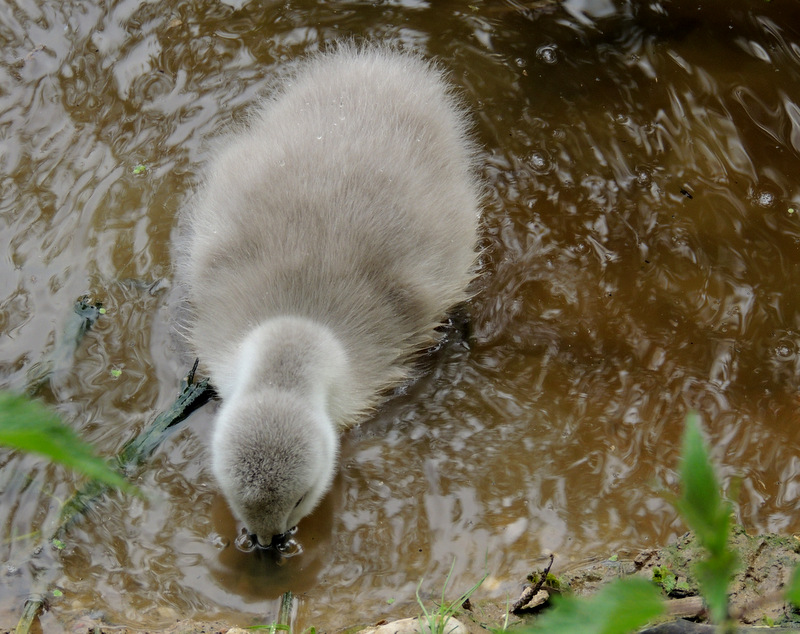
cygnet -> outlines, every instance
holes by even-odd
[[[316,506],[331,484],[336,468],[340,431],[366,417],[393,386],[409,379],[414,354],[436,343],[439,327],[448,310],[466,299],[474,270],[481,191],[465,111],[438,69],[418,56],[386,47],[343,44],[308,59],[278,81],[270,97],[259,104],[241,129],[219,142],[201,185],[182,216],[178,276],[185,287],[189,309],[187,336],[223,401],[213,427],[211,450],[213,471],[231,508],[262,546],[284,544],[288,532]]]

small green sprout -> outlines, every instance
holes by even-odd
[[[657,566],[652,569],[652,578],[655,583],[661,586],[666,594],[670,594],[676,587],[677,583],[677,579],[674,573],[665,566]]]

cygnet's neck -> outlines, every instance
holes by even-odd
[[[251,330],[240,344],[234,357],[217,380],[217,387],[223,399],[236,400],[246,394],[268,390],[290,391],[300,396],[316,409],[324,410],[334,421],[341,415],[339,396],[348,383],[348,361],[346,352],[337,338],[327,327],[306,318],[287,316],[266,320]]]

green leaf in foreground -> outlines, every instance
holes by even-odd
[[[692,413],[687,419],[684,437],[680,473],[683,493],[677,503],[678,509],[689,526],[696,534],[700,542],[708,552],[708,558],[697,565],[698,579],[713,620],[719,624],[728,620],[728,586],[737,564],[736,554],[728,548],[731,508],[730,503],[723,500],[719,492],[719,485],[700,431],[698,416]]]
[[[531,632],[545,632],[549,634],[573,634],[578,631],[584,634],[624,634],[638,629],[663,613],[664,607],[658,588],[644,579],[626,578],[614,582],[606,586],[595,595],[589,598],[577,598],[570,596],[553,599],[556,604],[553,610],[543,615],[536,623]]]
[[[0,391],[0,445],[15,449],[39,454],[91,478],[126,491],[136,493],[136,488],[115,471],[101,458],[95,455],[90,445],[81,440],[74,431],[63,423],[56,414],[37,401],[32,400],[23,395]]]
[[[719,485],[701,434],[697,414],[691,414],[687,419],[684,437],[680,473],[682,485],[682,494],[677,504],[680,511],[688,524],[712,555],[720,554],[727,549],[731,509],[730,503],[722,501],[719,491]]]

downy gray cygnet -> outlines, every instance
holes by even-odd
[[[183,214],[178,275],[186,289],[189,304],[188,337],[222,399],[211,442],[213,472],[232,509],[262,546],[281,545],[297,522],[312,511],[331,484],[336,468],[340,431],[366,417],[391,387],[410,378],[412,355],[433,344],[448,309],[466,300],[475,265],[480,192],[466,114],[438,69],[414,55],[379,46],[347,45],[311,57],[278,81],[274,93],[254,110],[244,127],[220,142],[205,172],[205,181]]]

